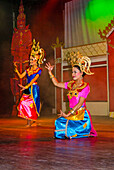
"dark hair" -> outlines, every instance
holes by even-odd
[[[80,72],[82,72],[79,65],[74,65],[73,67],[77,68]],[[83,72],[82,76],[83,78],[86,74],[87,73]]]

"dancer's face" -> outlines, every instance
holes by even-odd
[[[31,65],[36,65],[37,63],[37,61],[35,57],[31,56],[30,57],[30,65],[33,66]]]
[[[73,80],[77,80],[82,78],[82,76],[83,72],[80,72],[80,71],[77,67],[73,67],[72,70],[72,74]]]

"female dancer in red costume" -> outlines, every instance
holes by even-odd
[[[40,99],[39,86],[37,84],[37,80],[41,74],[42,70],[39,66],[38,68],[38,64],[42,64],[45,59],[44,56],[44,50],[41,48],[39,48],[39,42],[35,47],[35,40],[33,40],[33,44],[30,57],[30,67],[21,74],[19,72],[17,68],[16,63],[14,63],[15,68],[15,72],[18,74],[19,78],[23,78],[23,77],[27,76],[27,82],[28,82],[26,86],[19,84],[19,86],[23,92],[23,94],[20,100],[18,107],[19,113],[18,111],[18,116],[23,118],[26,119],[27,119],[27,127],[34,126],[38,125],[35,123],[39,115],[40,109]],[[30,122],[33,121],[32,123]]]

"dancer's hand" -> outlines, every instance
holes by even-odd
[[[57,115],[60,117],[64,117],[65,118],[69,116],[63,112],[61,111],[63,110],[60,110],[60,114]]]
[[[17,72],[18,72],[17,66],[17,62],[14,62],[14,71]]]
[[[50,72],[53,70],[54,66],[55,65],[51,65],[49,61],[48,64],[47,62],[45,68]]]
[[[23,85],[19,84],[18,85],[21,89],[22,87],[21,91],[24,91],[26,89]]]
[[[17,62],[13,62],[14,66],[17,67]]]

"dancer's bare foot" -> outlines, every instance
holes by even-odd
[[[28,125],[24,125],[27,127],[31,127],[31,125],[27,124]]]
[[[35,122],[34,122],[30,125],[33,127],[35,127],[39,125]]]
[[[31,120],[27,120],[27,124],[26,127],[31,127]]]

